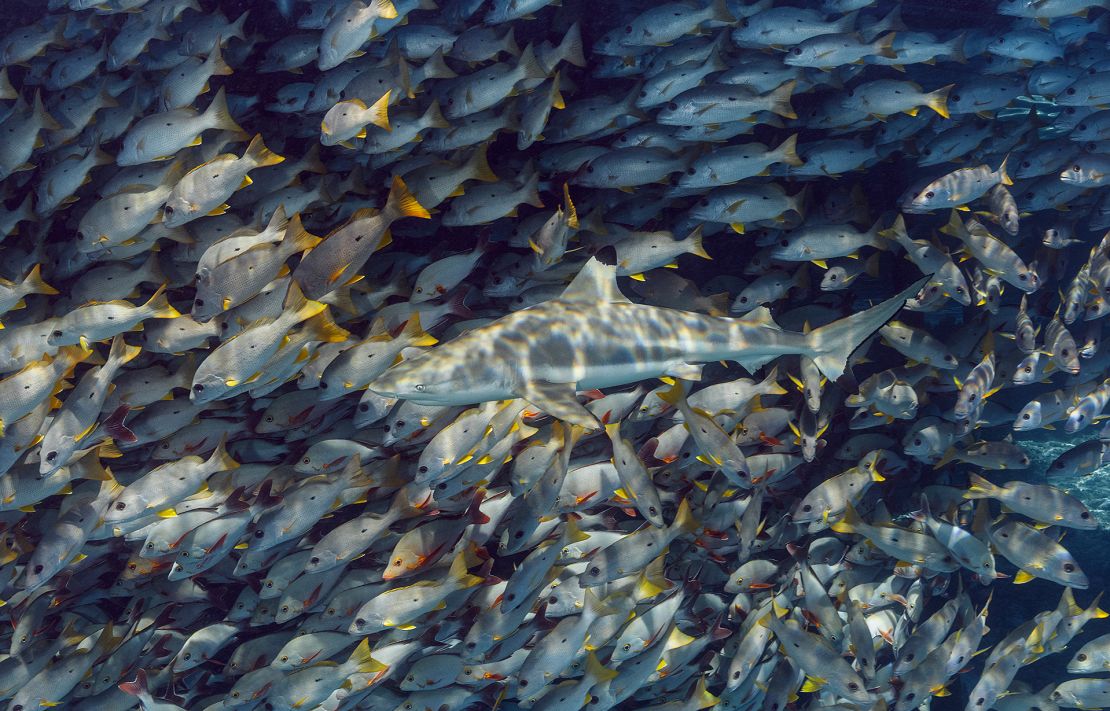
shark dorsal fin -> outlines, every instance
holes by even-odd
[[[583,301],[608,303],[619,302],[628,302],[627,298],[621,293],[616,284],[616,265],[605,264],[596,257],[589,259],[561,295],[561,299],[568,301]]]

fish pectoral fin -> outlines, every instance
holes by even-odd
[[[801,689],[802,692],[806,692],[808,693],[820,690],[828,681],[817,677],[807,676],[806,680]]]
[[[519,396],[546,413],[563,421],[581,426],[590,431],[600,429],[600,423],[594,415],[577,401],[573,383],[555,383],[539,380],[525,382],[518,390]]]

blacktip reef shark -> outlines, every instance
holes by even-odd
[[[704,363],[731,359],[752,372],[778,356],[792,354],[807,355],[830,381],[842,377],[850,354],[882,326],[929,280],[925,277],[886,301],[805,334],[781,330],[764,307],[736,319],[633,303],[618,290],[614,265],[605,264],[596,257],[591,258],[559,297],[513,313],[394,366],[368,387],[377,394],[426,404],[461,405],[521,397],[549,415],[591,430],[601,427],[598,419],[576,400],[576,391],[617,386],[655,377],[668,376],[697,381]]]

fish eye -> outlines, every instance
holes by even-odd
[[[675,111],[679,108],[676,102],[669,102],[667,105],[667,110],[671,111]]]
[[[359,411],[362,412],[368,412],[370,408],[369,404],[367,403],[361,403],[359,406]]]
[[[430,469],[426,466],[423,465],[418,468],[418,472],[422,474],[426,474],[429,470]]]
[[[47,461],[53,463],[56,459],[58,454],[57,451],[51,451],[47,453],[46,458]]]
[[[1076,164],[1072,166],[1072,171],[1077,173],[1081,171],[1081,167],[1077,164]]]
[[[1068,87],[1065,91],[1066,94],[1070,95],[1074,95],[1077,93],[1075,88],[1073,87]]]
[[[592,566],[589,571],[590,575],[595,576],[596,576],[600,575],[601,569],[597,566]]]
[[[791,50],[791,54],[795,56],[800,56],[802,52],[800,48],[799,47],[795,47]]]
[[[1081,662],[1083,662],[1087,660],[1087,655],[1083,653],[1081,653],[1077,655],[1077,660]]]
[[[191,653],[187,652],[183,655],[183,659],[187,660],[191,659]]]
[[[1090,513],[1086,511],[1085,511],[1080,514],[1080,518],[1086,520],[1090,518]]]
[[[123,511],[126,507],[126,503],[121,501],[122,502],[117,502],[115,505],[115,509],[119,511]]]
[[[1070,573],[1075,571],[1075,565],[1071,563],[1065,563],[1063,567],[1065,571],[1066,572]]]
[[[166,215],[170,215],[174,214],[174,208],[170,205],[166,205],[164,208],[164,212]]]
[[[924,194],[927,199],[931,199],[936,196],[934,191],[929,191]]]
[[[253,535],[257,538],[263,538],[265,534],[263,529],[256,529]]]
[[[199,393],[199,392],[203,392],[204,388],[205,387],[201,384],[195,384],[193,387],[193,391]]]

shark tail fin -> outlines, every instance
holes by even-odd
[[[871,308],[858,312],[813,331],[807,337],[808,344],[811,349],[813,361],[821,372],[831,381],[835,381],[843,375],[849,358],[859,345],[874,333],[899,311],[907,300],[917,294],[931,276],[916,282],[893,297]]]

